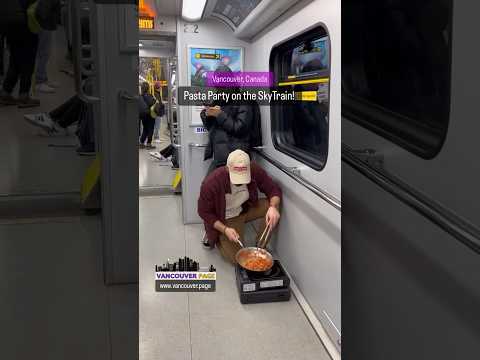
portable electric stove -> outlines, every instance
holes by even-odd
[[[240,298],[241,304],[260,303],[269,302],[288,301],[291,295],[290,284],[290,280],[282,266],[278,260],[274,260],[274,264],[270,270],[266,272],[254,272],[246,270],[237,264],[236,267],[236,277]]]

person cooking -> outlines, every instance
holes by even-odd
[[[260,234],[262,233],[266,226],[276,227],[280,218],[279,208],[282,196],[281,189],[261,167],[255,163],[251,163],[248,154],[241,150],[235,150],[228,155],[227,165],[216,169],[205,178],[201,186],[198,202],[198,214],[203,219],[209,246],[218,248],[222,256],[230,262],[235,263],[235,255],[241,247],[238,241],[243,241],[245,223],[258,219],[263,218],[264,222]],[[258,199],[258,190],[265,194],[267,198]]]

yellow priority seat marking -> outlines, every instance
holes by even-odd
[[[101,167],[101,161],[98,154],[94,160],[88,168],[85,174],[81,187],[81,202],[85,202],[88,197],[97,183],[100,179]]]
[[[172,186],[174,189],[177,188],[181,180],[182,176],[181,170],[177,170],[177,171],[174,178],[172,182]]]

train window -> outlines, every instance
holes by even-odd
[[[446,136],[448,126],[450,105],[452,0],[421,1],[407,0],[343,0],[342,8],[342,116],[355,122],[400,145],[413,153],[426,159],[431,159],[439,152]]]
[[[273,48],[270,57],[270,71],[274,73],[275,82],[277,87],[288,87],[298,92],[313,91],[317,92],[317,99],[313,101],[304,101],[293,104],[284,103],[271,106],[272,139],[276,149],[300,161],[317,170],[323,169],[327,160],[328,150],[329,87],[330,65],[330,40],[326,29],[322,26],[318,26]]]

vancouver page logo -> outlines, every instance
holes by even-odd
[[[161,266],[155,265],[155,288],[157,292],[214,292],[216,288],[216,270],[213,265],[206,268],[200,268],[199,263],[187,257],[179,258],[177,262],[172,263],[169,261]]]

